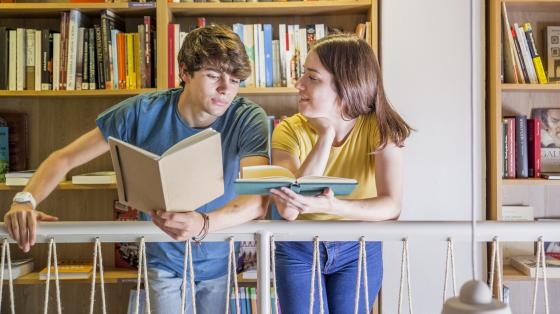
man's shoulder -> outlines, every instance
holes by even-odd
[[[235,117],[240,118],[249,118],[266,119],[267,115],[264,109],[260,106],[251,100],[247,98],[243,97],[236,97],[232,102],[231,108],[231,112]]]

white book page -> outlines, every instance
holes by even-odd
[[[201,142],[210,137],[216,134],[218,134],[218,132],[210,128],[209,128],[189,137],[188,137],[177,143],[164,152],[161,157],[164,157],[173,153],[181,150],[196,143]]]
[[[354,179],[336,177],[320,176],[305,176],[297,179],[297,182],[301,184],[302,183],[334,183],[353,184],[358,182]]]

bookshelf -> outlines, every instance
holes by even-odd
[[[197,17],[205,17],[208,23],[232,24],[237,23],[252,24],[261,23],[272,24],[274,39],[278,39],[278,24],[322,24],[341,28],[347,32],[353,32],[358,23],[372,22],[370,31],[372,46],[378,53],[378,0],[349,0],[277,2],[169,3],[165,0],[157,0],[153,3],[136,7],[131,3],[67,3],[62,0],[41,1],[31,0],[22,3],[3,3],[0,7],[0,26],[60,30],[60,12],[78,9],[94,23],[99,23],[100,13],[107,8],[124,18],[126,32],[132,32],[145,16],[153,17],[155,26],[156,76],[154,88],[134,89],[61,90],[37,91],[28,90],[20,91],[0,90],[0,111],[26,112],[29,118],[28,140],[29,146],[28,156],[30,168],[35,168],[54,151],[66,145],[85,132],[95,127],[95,119],[99,113],[124,99],[145,92],[167,89],[168,47],[167,43],[168,23],[178,23],[185,26],[196,23]],[[74,185],[66,180],[38,207],[62,220],[113,220],[113,200],[117,199],[115,185],[92,186]],[[112,269],[114,258],[113,244],[103,244],[104,265],[107,269],[106,286],[108,311],[118,313],[126,312],[128,293],[135,285],[136,273]],[[271,87],[267,88],[245,87],[240,90],[240,95],[249,97],[264,108],[269,115],[281,116],[297,113],[297,89],[288,87]],[[36,272],[16,280],[16,308],[18,312],[36,312],[43,302],[43,282],[36,279]],[[61,292],[65,312],[76,313],[83,310],[83,305],[73,300],[89,300],[89,281],[62,281]],[[92,244],[57,244],[59,260],[92,260]],[[107,154],[69,172],[67,179],[76,174],[112,169],[110,158]],[[0,205],[3,214],[8,209],[14,194],[22,188],[0,184]],[[45,267],[48,247],[38,243],[27,256],[33,257],[36,271]],[[12,257],[17,258],[26,256],[17,247],[12,246]],[[4,302],[0,312],[8,311],[9,302]],[[247,280],[244,285],[254,285],[253,280]],[[50,308],[55,305],[51,299]],[[33,299],[37,302],[26,302]]]
[[[486,136],[487,154],[487,219],[498,220],[498,214],[502,205],[521,204],[532,206],[535,210],[535,217],[549,215],[554,211],[559,212],[557,206],[551,205],[549,196],[560,191],[560,181],[535,178],[524,178],[508,179],[502,178],[502,155],[503,151],[502,138],[502,120],[503,116],[524,115],[531,117],[532,108],[547,108],[560,107],[560,84],[522,84],[504,83],[501,78],[503,57],[502,56],[502,13],[500,0],[493,0],[488,3],[487,34],[488,41],[487,56],[488,65],[487,78]],[[556,0],[539,1],[527,0],[505,0],[510,24],[530,22],[533,27],[534,38],[536,47],[546,67],[545,45],[543,32],[547,26],[560,25],[560,1]],[[530,278],[518,272],[507,264],[504,268],[504,280],[531,280]]]

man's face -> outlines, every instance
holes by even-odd
[[[218,117],[224,114],[231,104],[233,99],[237,94],[239,90],[240,80],[226,73],[222,72],[218,69],[210,67],[204,67],[201,70],[194,72],[192,76],[183,71],[182,77],[186,84],[185,89],[194,106],[204,112],[215,117]]]

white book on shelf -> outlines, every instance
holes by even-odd
[[[41,30],[35,30],[35,69],[34,73],[35,77],[34,76],[35,84],[35,91],[41,91],[42,81],[41,83],[42,73],[41,61],[42,41],[42,34]]]
[[[53,36],[53,56],[52,60],[53,64],[52,75],[53,75],[52,82],[53,90],[59,90],[60,88],[60,40],[61,38],[60,33],[54,33]]]
[[[75,184],[116,184],[116,175],[114,171],[101,171],[99,172],[94,172],[77,175],[72,176],[72,183]]]
[[[6,173],[5,177],[6,179],[5,184],[9,186],[23,186],[27,185],[28,182],[35,172],[35,170],[27,170],[23,171],[11,172]]]
[[[78,10],[71,10],[69,15],[68,32],[68,42],[67,63],[66,90],[76,90],[76,66],[77,60],[78,38],[78,31],[80,23],[81,17],[81,12]]]
[[[537,259],[536,256],[530,255],[526,255],[522,256],[515,256],[511,258],[511,265],[519,271],[528,276],[534,279],[537,273],[536,262]],[[547,278],[560,278],[560,260],[546,255],[546,268]],[[539,278],[543,277],[542,266],[538,271]]]
[[[16,36],[17,44],[16,42],[17,49],[16,56],[15,61],[16,59],[16,90],[21,91],[25,89],[26,75],[25,77],[26,71],[26,29],[22,28],[17,28],[16,32]]]
[[[525,32],[522,27],[521,27],[516,23],[514,23],[515,30],[519,43],[524,61],[530,81],[530,83],[534,84],[538,84],[538,80],[531,56],[526,38]]]
[[[24,259],[16,260],[12,260],[11,265],[11,267],[12,279],[16,279],[33,271],[34,267],[33,259],[31,258],[26,258]],[[8,267],[7,263],[4,266],[4,276],[5,280],[9,278]]]
[[[17,50],[17,30],[9,30],[9,59],[10,60],[8,68],[8,84],[9,90],[14,91],[18,88],[16,86],[17,76],[17,70],[16,63],[11,60],[16,60]]]

